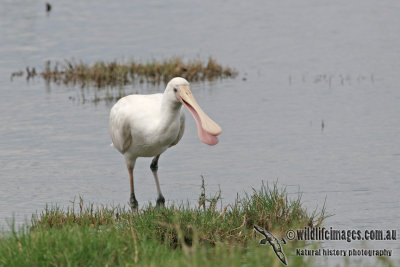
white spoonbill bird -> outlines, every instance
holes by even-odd
[[[138,206],[134,191],[134,182],[133,171],[137,157],[154,157],[151,163],[150,168],[154,176],[158,194],[157,205],[164,205],[165,201],[160,188],[157,171],[158,169],[158,160],[161,154],[170,147],[176,145],[180,140],[184,132],[185,118],[182,108],[182,104],[188,109],[195,119],[198,129],[198,135],[201,141],[209,145],[214,145],[218,143],[218,136],[222,131],[219,125],[209,118],[200,107],[192,94],[188,81],[183,78],[177,77],[169,81],[163,94],[135,95],[129,95],[122,98],[112,107],[110,114],[110,129],[113,145],[120,153],[124,155],[130,179],[130,205],[133,210],[137,210]]]

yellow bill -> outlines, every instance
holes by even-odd
[[[217,137],[222,131],[221,127],[215,122],[210,118],[208,116],[200,107],[194,97],[188,85],[180,86],[180,90],[179,97],[180,95],[180,100],[184,105],[190,112],[194,118],[196,122],[198,130],[198,135],[201,141],[209,145],[214,145],[218,143],[218,139]]]

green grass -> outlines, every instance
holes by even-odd
[[[62,62],[53,62],[47,61],[43,71],[39,72],[34,68],[26,67],[26,79],[29,80],[39,75],[44,78],[48,84],[53,83],[71,85],[79,85],[82,87],[89,85],[93,85],[99,88],[107,86],[121,86],[137,82],[141,83],[145,82],[152,83],[166,83],[171,79],[178,76],[183,77],[190,81],[197,81],[212,80],[220,78],[232,78],[237,76],[237,72],[231,68],[221,66],[215,59],[211,57],[205,62],[198,60],[185,61],[177,56],[161,61],[154,60],[143,63],[132,60],[122,63],[114,60],[110,62],[99,61],[92,64],[87,64],[81,61],[69,60]],[[25,75],[23,71],[11,73],[11,78]]]
[[[136,264],[143,266],[282,266],[270,246],[259,245],[260,235],[253,230],[254,223],[271,231],[278,237],[283,237],[287,229],[299,229],[305,226],[320,226],[326,217],[324,206],[321,211],[307,212],[301,203],[301,195],[294,199],[288,198],[285,188],[279,189],[275,183],[272,187],[262,184],[261,189],[237,198],[235,202],[224,207],[217,208],[220,202],[220,192],[211,197],[206,197],[204,182],[198,204],[195,208],[183,204],[179,205],[173,204],[165,208],[157,208],[150,205],[145,206],[136,214],[123,207],[96,207],[92,204],[84,204],[82,199],[64,209],[57,206],[48,206],[40,213],[32,217],[32,222],[18,228],[11,226],[10,233],[1,233],[0,238],[0,266],[132,266]],[[282,247],[291,266],[315,266],[312,257],[301,257],[295,256],[294,248],[304,246],[299,242],[292,241]]]

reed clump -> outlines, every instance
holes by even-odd
[[[141,83],[145,82],[154,84],[167,83],[171,78],[179,76],[185,78],[190,81],[201,81],[225,78],[233,78],[237,76],[237,71],[229,67],[224,67],[218,63],[214,58],[210,57],[205,62],[199,59],[186,61],[178,57],[174,57],[160,61],[154,60],[144,63],[131,60],[124,63],[115,60],[110,62],[98,61],[92,64],[88,64],[81,61],[71,60],[66,60],[63,62],[55,62],[47,61],[43,71],[39,72],[34,68],[26,67],[26,79],[29,80],[41,75],[47,83],[51,83],[71,85],[79,85],[84,88],[87,85],[93,85],[99,88],[107,86],[123,86],[137,82]],[[16,77],[21,76],[19,72],[14,72],[11,77]]]

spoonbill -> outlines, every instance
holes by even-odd
[[[155,181],[158,195],[157,202],[157,206],[164,206],[165,199],[161,191],[157,172],[160,155],[170,147],[176,145],[183,136],[185,123],[185,116],[182,108],[182,104],[190,111],[196,122],[198,130],[198,136],[201,141],[209,145],[215,145],[219,142],[217,137],[222,131],[221,127],[206,115],[206,113],[200,108],[191,91],[189,82],[182,77],[176,77],[169,81],[163,94],[135,95],[129,95],[122,98],[113,106],[110,112],[110,132],[113,145],[124,157],[129,174],[130,184],[130,199],[129,203],[132,209],[137,211],[138,207],[138,203],[135,196],[134,187],[134,180],[133,171],[137,157],[154,157],[151,163],[150,168],[153,174]]]

